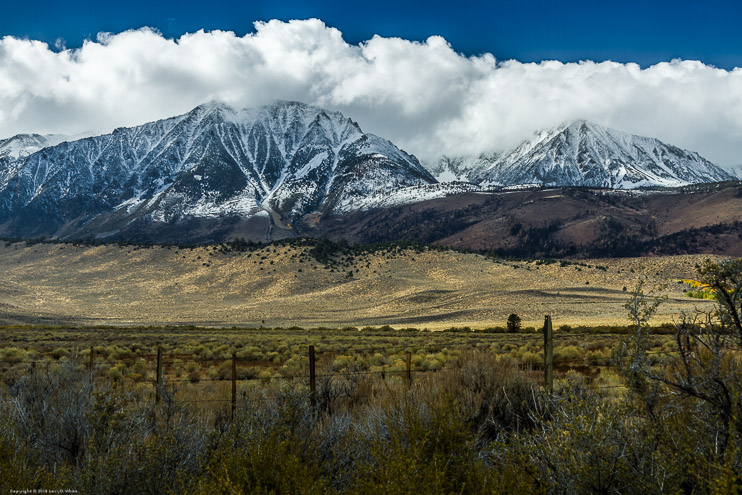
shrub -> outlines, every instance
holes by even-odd
[[[23,360],[26,354],[26,352],[22,349],[11,347],[9,347],[2,350],[1,360],[11,364],[15,364]]]
[[[108,376],[115,382],[120,381],[127,373],[126,365],[122,363],[119,363],[110,368],[108,372]]]
[[[543,364],[544,360],[542,356],[532,352],[524,352],[520,358],[521,363],[528,365],[536,365]]]
[[[68,349],[62,348],[56,348],[51,352],[51,356],[55,359],[60,359],[60,358],[69,356],[70,353]]]
[[[582,351],[577,347],[573,345],[568,346],[559,347],[554,350],[554,361],[556,365],[560,362],[573,362],[578,361],[582,359]]]
[[[604,365],[609,364],[610,359],[610,355],[604,352],[597,350],[589,351],[585,354],[585,361],[589,364],[594,366],[599,365]]]

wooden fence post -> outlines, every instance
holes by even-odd
[[[412,377],[411,376],[411,352],[408,351],[406,354],[406,385],[408,390],[410,390]]]
[[[231,418],[234,419],[235,412],[236,408],[236,374],[237,376],[236,369],[236,353],[232,353],[232,372],[231,405]]]
[[[550,394],[553,392],[553,334],[551,316],[546,315],[543,329],[544,337],[544,354],[545,384]]]
[[[156,395],[155,399],[157,403],[160,401],[161,390],[162,380],[162,352],[160,347],[158,347],[157,350],[156,378]]]
[[[89,372],[92,373],[93,371],[94,351],[94,349],[92,345],[90,346],[89,365]]]
[[[310,390],[310,400],[313,411],[316,409],[316,384],[315,361],[315,350],[313,345],[309,345],[309,368]]]

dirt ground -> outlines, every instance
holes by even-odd
[[[388,325],[428,328],[504,326],[508,315],[515,312],[522,317],[524,326],[541,326],[544,314],[551,314],[555,325],[628,324],[624,306],[641,276],[647,279],[647,288],[667,297],[652,323],[671,321],[683,311],[710,308],[714,303],[684,296],[689,287],[677,280],[695,278],[695,267],[709,255],[590,260],[567,264],[492,260],[479,255],[445,251],[378,253],[356,257],[341,269],[326,267],[306,255],[307,247],[270,247],[250,253],[224,253],[213,247],[186,249],[161,247],[143,248],[114,246],[76,247],[69,244],[14,244],[0,244],[0,323],[63,323],[128,325],[167,324],[194,324],[204,326],[304,326]]]

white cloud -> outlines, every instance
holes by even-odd
[[[104,132],[186,112],[204,101],[219,100],[238,106],[255,106],[277,99],[297,100],[339,110],[360,123],[363,129],[383,136],[425,160],[434,160],[440,155],[476,154],[512,147],[538,130],[582,118],[630,132],[652,136],[682,147],[692,149],[721,164],[742,163],[742,69],[722,70],[693,61],[673,61],[642,69],[635,64],[583,62],[579,63],[496,61],[491,54],[468,58],[457,53],[443,38],[434,36],[422,43],[377,36],[359,45],[348,45],[339,31],[315,20],[257,23],[255,32],[242,37],[224,31],[196,32],[173,41],[150,29],[101,34],[78,49],[65,49],[61,42],[55,51],[43,42],[6,37],[0,39],[0,137],[26,132],[57,133]]]

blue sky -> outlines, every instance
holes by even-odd
[[[448,40],[456,51],[469,55],[491,52],[497,59],[515,59],[525,62],[555,59],[565,62],[582,60],[636,62],[643,67],[676,58],[695,60],[726,69],[742,66],[741,1],[583,1],[500,1],[486,2],[462,0],[444,2],[424,1],[264,1],[157,1],[132,0],[125,2],[78,1],[74,2],[5,2],[0,20],[0,34],[45,41],[52,45],[61,37],[70,48],[79,47],[84,39],[95,39],[98,32],[116,32],[146,26],[154,27],[170,38],[201,29],[231,30],[241,35],[252,31],[255,20],[320,18],[328,25],[339,29],[348,43],[355,44],[367,40],[375,34],[422,41],[431,35],[440,35]]]

